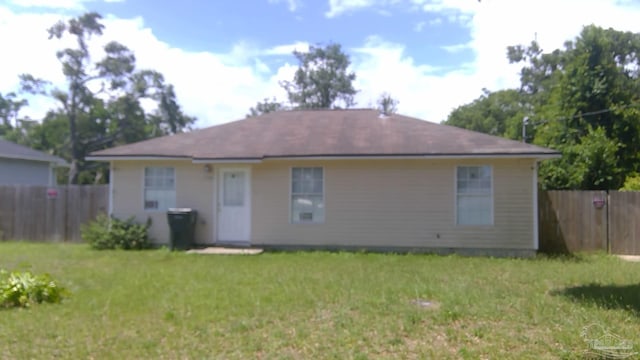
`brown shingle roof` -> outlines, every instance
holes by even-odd
[[[91,153],[92,157],[181,157],[203,160],[257,159],[287,157],[380,156],[474,156],[483,155],[522,156],[545,156],[559,154],[553,150],[454,127],[434,123],[396,114],[382,118],[376,110],[301,110],[269,113],[261,116],[210,127],[186,133],[158,138]]]

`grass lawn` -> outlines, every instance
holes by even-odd
[[[191,255],[158,250],[137,252],[93,251],[84,245],[0,243],[0,268],[48,272],[73,293],[60,305],[38,305],[28,309],[0,309],[0,359],[54,358],[95,359],[124,359],[145,358],[172,359],[203,358],[268,359],[467,358],[471,359],[582,358],[589,347],[581,335],[583,327],[595,324],[633,343],[634,351],[640,351],[640,263],[628,263],[606,255],[584,255],[574,259],[500,259],[447,256],[309,252],[305,253],[267,253],[256,256]],[[415,299],[431,300],[435,306],[425,308],[415,303]]]

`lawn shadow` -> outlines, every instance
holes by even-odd
[[[640,284],[618,285],[605,285],[594,283],[570,287],[551,292],[554,295],[562,295],[574,301],[597,306],[602,308],[615,310],[620,309],[629,311],[634,315],[640,317]]]

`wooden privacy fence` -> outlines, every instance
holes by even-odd
[[[609,223],[608,230],[608,234],[610,246],[609,249],[612,254],[640,255],[640,192],[625,192],[611,191],[609,194],[609,203],[611,205],[608,209],[609,214],[608,219]]]
[[[640,255],[640,192],[598,191],[539,191],[539,228],[540,250],[545,252],[560,253],[600,250],[615,254]]]
[[[108,185],[71,185],[67,186],[50,187],[40,186],[0,186],[0,240],[58,241],[65,241],[78,242],[82,241],[80,234],[80,226],[85,223],[94,219],[99,213],[108,211]]]

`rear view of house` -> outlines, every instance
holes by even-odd
[[[0,185],[33,185],[52,186],[56,185],[55,167],[66,166],[64,159],[41,152],[35,150],[15,143],[0,139]]]
[[[159,245],[169,242],[166,210],[173,207],[189,207],[199,211],[195,240],[201,245],[220,244],[290,248],[338,248],[407,251],[459,252],[481,254],[529,256],[538,250],[537,225],[537,165],[539,161],[559,156],[557,151],[399,115],[381,116],[374,110],[303,110],[277,112],[185,133],[122,146],[93,153],[91,159],[111,162],[111,212],[118,217],[136,216],[140,221],[153,220],[151,235]]]

